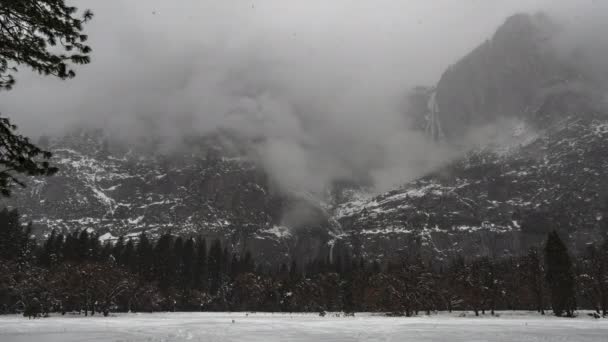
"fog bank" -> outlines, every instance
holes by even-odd
[[[572,0],[463,1],[459,0],[299,1],[235,1],[84,0],[73,3],[82,8],[91,8],[96,16],[88,28],[93,49],[93,63],[79,68],[76,80],[62,81],[40,77],[23,69],[18,75],[15,90],[0,94],[0,111],[14,120],[25,134],[33,136],[59,134],[76,125],[101,127],[122,136],[158,135],[170,142],[185,134],[205,134],[222,128],[253,138],[263,137],[255,147],[264,165],[278,183],[294,189],[320,192],[334,179],[369,179],[380,190],[419,176],[454,155],[454,148],[429,143],[421,133],[412,131],[405,113],[405,99],[410,88],[418,84],[433,85],[447,67],[489,37],[508,16],[514,13],[544,10],[566,20],[572,31],[563,41],[565,46],[578,41],[584,46],[587,39],[603,39],[597,27],[608,7],[596,1]],[[590,68],[603,67],[603,59],[589,58]]]

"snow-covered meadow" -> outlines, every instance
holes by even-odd
[[[499,317],[460,317],[456,314],[443,314],[427,317],[406,318],[398,317],[394,318],[368,314],[358,314],[354,317],[336,317],[333,313],[323,317],[314,314],[226,313],[160,313],[156,314],[122,314],[111,317],[65,317],[55,316],[50,318],[31,320],[18,316],[0,316],[0,342],[40,341],[51,342],[92,341],[147,341],[151,342],[170,341],[319,341],[400,341],[448,341],[452,342],[465,341],[573,341],[577,342],[594,341],[608,341],[608,319],[595,319],[582,315],[575,319],[558,318],[527,313],[504,313]]]

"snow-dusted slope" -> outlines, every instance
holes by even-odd
[[[314,255],[320,253],[321,242],[329,239],[328,218],[317,204],[304,197],[274,190],[268,179],[267,175],[243,155],[223,151],[210,140],[195,143],[189,142],[188,151],[177,149],[162,153],[117,143],[109,143],[103,132],[82,130],[59,139],[51,139],[48,148],[54,152],[53,162],[60,170],[54,177],[32,179],[27,188],[17,191],[5,204],[19,208],[25,219],[33,222],[39,233],[48,233],[53,229],[64,231],[87,229],[94,231],[108,241],[120,235],[135,236],[143,231],[155,235],[166,232],[184,235],[200,234],[210,239],[218,237],[232,245],[237,252],[249,249],[268,258],[282,256],[287,260],[287,252],[304,248]],[[295,208],[316,214],[315,219],[308,219],[305,227],[297,227],[298,223],[285,219],[284,214]],[[309,237],[290,244],[284,240],[294,240],[291,228],[298,228],[299,235]],[[193,152],[198,143],[201,149]]]
[[[35,223],[58,229],[87,227],[119,233],[145,230],[152,232],[162,229],[173,229],[177,232],[194,232],[201,229],[213,231],[234,225],[237,218],[247,222],[262,225],[270,225],[273,219],[270,212],[268,190],[252,164],[245,161],[230,159],[208,159],[194,156],[189,158],[141,153],[104,151],[103,137],[85,131],[52,142],[51,148],[54,153],[54,162],[61,170],[55,177],[35,179],[29,188],[16,194],[16,200],[26,216]]]
[[[551,104],[540,109],[536,116],[549,115],[554,122],[547,121],[545,127],[540,129],[532,123],[527,126],[534,134],[517,129],[515,135],[521,138],[520,144],[488,148],[471,152],[467,156],[428,176],[376,197],[351,201],[338,206],[335,212],[340,223],[352,238],[355,248],[371,254],[392,254],[402,251],[412,251],[419,247],[443,257],[452,252],[463,252],[467,254],[490,254],[517,253],[542,240],[548,231],[556,229],[571,237],[572,244],[581,248],[587,243],[598,240],[608,232],[607,218],[608,202],[608,116],[587,107],[579,107],[583,112],[563,112],[566,103],[572,104],[579,95],[561,94],[546,102]]]

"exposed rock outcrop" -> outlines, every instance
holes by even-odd
[[[437,102],[440,109],[440,117],[445,135],[451,140],[457,140],[465,136],[470,129],[496,121],[499,117],[524,117],[543,101],[542,96],[547,89],[566,82],[575,82],[581,75],[572,64],[560,59],[553,46],[552,39],[555,34],[556,27],[547,16],[540,14],[535,15],[519,14],[508,18],[491,39],[482,44],[447,70],[442,76],[437,86]]]

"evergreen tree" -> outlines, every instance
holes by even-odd
[[[77,260],[75,261],[81,261],[89,259],[91,257],[91,253],[89,235],[86,229],[81,231],[78,238],[77,247]]]
[[[246,251],[246,252],[240,263],[240,267],[239,271],[242,273],[251,273],[255,271],[255,263],[250,251]]]
[[[32,267],[31,261],[32,262],[35,255],[36,242],[32,235],[32,227],[33,227],[30,221],[25,228],[20,242],[18,242],[20,246],[18,259],[17,260],[19,264],[26,267]]]
[[[122,255],[125,247],[124,236],[120,236],[115,243],[112,248],[112,255],[117,265],[123,265]]]
[[[52,259],[55,253],[54,248],[55,248],[56,232],[54,228],[49,236],[44,242],[38,257],[38,261],[41,266],[46,267],[50,267],[53,263]]]
[[[286,264],[285,263],[281,263],[281,264],[278,271],[278,275],[279,279],[283,281],[289,279],[289,270]]]
[[[0,43],[3,47],[0,51],[0,88],[9,88],[13,86],[15,80],[10,72],[16,71],[15,65],[24,65],[43,75],[52,75],[63,79],[75,77],[75,72],[70,68],[70,64],[86,64],[90,62],[89,54],[92,49],[85,44],[88,37],[83,34],[83,25],[93,17],[92,12],[86,10],[81,16],[77,15],[77,8],[69,6],[62,0],[19,0],[19,1],[2,1],[2,16],[0,16]]]
[[[606,241],[598,247],[595,245],[591,245],[587,248],[587,252],[582,261],[581,270],[582,274],[579,273],[578,284],[581,289],[581,294],[591,303],[598,314],[600,313],[605,317],[608,313],[608,245]]]
[[[11,89],[15,82],[13,74],[19,66],[26,66],[43,75],[52,75],[63,79],[75,77],[71,64],[89,64],[91,48],[85,44],[87,37],[83,32],[83,25],[92,18],[92,13],[87,10],[81,15],[77,14],[77,8],[66,5],[65,0],[6,0],[1,3],[0,28],[0,89]],[[5,117],[0,117],[0,194],[8,196],[15,185],[24,186],[24,182],[18,178],[19,173],[31,176],[51,175],[57,171],[56,167],[51,167],[48,160],[52,155],[32,144],[29,139],[16,133],[17,127]]]
[[[153,279],[153,265],[154,261],[153,254],[153,249],[152,245],[144,231],[139,236],[139,240],[137,244],[136,255],[136,259],[135,263],[140,276],[149,281]]]
[[[184,272],[183,254],[184,250],[184,242],[183,237],[179,236],[174,239],[172,247],[174,248],[171,254],[173,258],[173,270],[175,275],[175,279],[172,279],[172,282],[177,283],[181,287],[185,287],[182,284]]]
[[[231,259],[231,254],[228,249],[227,246],[225,246],[222,253],[221,257],[220,266],[220,273],[223,275],[227,275],[231,274],[231,267],[232,265],[230,261]]]
[[[572,262],[568,253],[567,247],[562,241],[556,231],[552,231],[548,236],[545,248],[546,280],[551,293],[551,300],[552,308],[556,316],[560,316],[565,315],[569,317],[573,317],[576,306],[575,280]]]
[[[132,272],[137,273],[135,272],[140,272],[141,269],[138,264],[140,260],[137,254],[136,248],[134,243],[132,239],[129,239],[126,244],[120,256],[120,265],[127,268]]]
[[[102,261],[102,253],[103,255],[102,247],[101,243],[99,239],[99,235],[96,233],[94,233],[89,235],[89,257],[91,260],[98,261]]]
[[[528,254],[524,260],[524,278],[526,281],[529,288],[533,294],[535,299],[535,307],[537,311],[543,315],[545,314],[544,307],[544,298],[545,294],[544,287],[545,270],[542,259],[542,256],[536,248],[530,248]]]
[[[222,265],[223,255],[221,243],[219,239],[213,241],[209,250],[208,261],[208,266],[210,286],[210,290],[212,294],[216,294],[221,284],[222,273],[223,267]]]
[[[160,290],[167,290],[173,282],[176,270],[176,260],[173,248],[173,236],[169,234],[163,234],[157,242],[153,252],[154,268],[154,277],[159,283]]]
[[[110,241],[106,241],[101,249],[99,253],[98,260],[101,261],[106,262],[111,261],[116,264],[116,260],[113,255],[113,246],[111,242]]]
[[[195,280],[197,288],[202,290],[207,289],[209,285],[208,268],[207,244],[205,239],[198,237],[197,239],[196,246],[197,250],[196,254],[195,273]]]
[[[65,241],[65,237],[63,234],[59,234],[55,237],[53,245],[54,244],[53,250],[54,252],[54,258],[53,262],[57,264],[59,264],[63,263],[65,258],[64,259],[63,250]]]
[[[63,254],[65,259],[69,261],[78,261],[78,232],[75,231],[70,234],[67,235],[66,238],[65,242],[63,246]]]
[[[194,239],[188,238],[184,245],[183,251],[181,251],[182,278],[182,287],[186,288],[190,288],[194,287],[195,283],[195,278],[196,257],[195,244]]]
[[[26,247],[29,239],[28,235],[21,223],[19,213],[16,209],[10,210],[6,209],[0,210],[0,259],[9,260],[15,260],[19,258]]]
[[[289,269],[289,277],[291,281],[296,281],[299,277],[299,272],[297,267],[297,263],[295,259],[293,259],[291,265]]]

